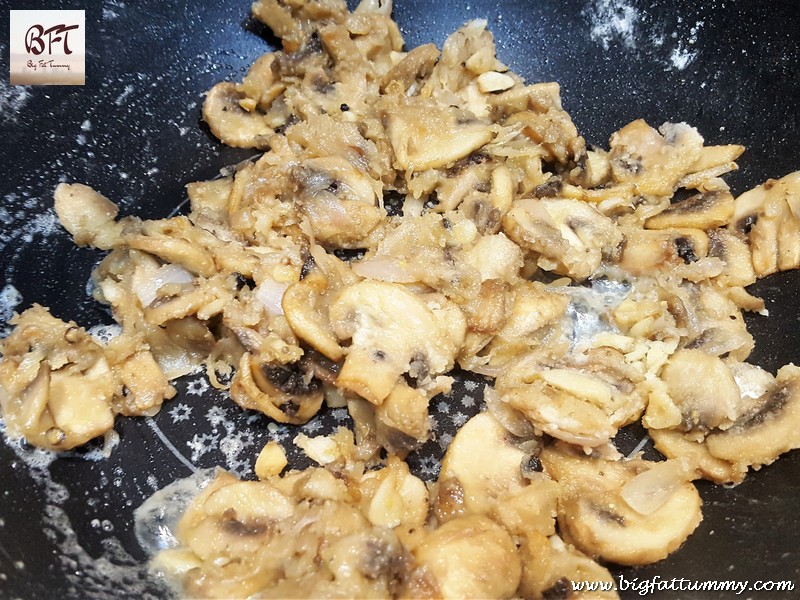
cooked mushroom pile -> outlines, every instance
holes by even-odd
[[[565,591],[569,580],[612,580],[602,563],[640,565],[660,560],[679,547],[701,520],[701,501],[692,481],[699,478],[731,484],[800,444],[800,369],[790,364],[773,375],[746,361],[754,345],[742,311],[764,312],[764,303],[745,289],[759,277],[800,266],[800,171],[735,197],[720,177],[736,168],[739,145],[705,146],[699,131],[684,123],[629,123],[611,136],[607,149],[588,146],[561,105],[557,83],[527,84],[497,59],[492,35],[480,19],[466,24],[437,49],[432,43],[406,51],[388,1],[364,0],[350,13],[343,0],[257,0],[252,12],[282,40],[283,49],[258,57],[241,83],[222,82],[208,91],[202,115],[217,138],[230,145],[264,151],[213,180],[188,184],[190,214],[158,220],[119,217],[116,204],[82,184],[60,184],[55,192],[55,212],[77,244],[109,251],[93,274],[95,298],[111,308],[122,334],[103,344],[37,305],[12,320],[16,328],[0,345],[0,403],[9,434],[50,449],[69,449],[112,430],[114,415],[153,415],[175,392],[169,382],[199,366],[238,404],[282,423],[303,424],[326,406],[348,406],[356,432],[295,440],[320,467],[288,472],[282,448],[269,444],[255,465],[260,481],[239,481],[224,472],[190,506],[176,532],[181,545],[156,557],[158,568],[177,577],[192,597],[400,596],[441,597],[550,597]],[[402,460],[432,435],[427,406],[433,396],[449,390],[456,365],[494,380],[485,390],[486,410],[463,426],[445,456],[438,481],[425,485]],[[612,443],[619,429],[640,419],[667,461],[622,457]]]

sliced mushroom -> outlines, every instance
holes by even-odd
[[[770,464],[782,453],[800,447],[800,368],[788,364],[778,371],[774,386],[759,399],[754,409],[743,415],[729,428],[724,431],[711,433],[706,439],[707,446],[713,456],[740,465],[758,467]]]
[[[521,567],[514,543],[506,530],[487,517],[474,515],[457,518],[447,522],[427,535],[422,543],[413,550],[417,563],[432,575],[441,598],[504,598],[512,596],[516,590],[521,576]]]
[[[323,244],[341,247],[363,247],[363,241],[382,219],[383,211],[377,204],[381,188],[380,184],[354,167],[342,157],[328,157],[307,160],[292,169],[292,178],[299,188],[298,203],[302,212],[308,217],[314,236]]]
[[[231,82],[220,82],[208,91],[203,106],[203,117],[214,135],[227,145],[235,147],[264,149],[268,147],[270,137],[275,133],[264,114],[255,110],[249,111],[242,107],[241,102],[247,98],[244,93],[237,90],[237,86]]]
[[[445,507],[436,507],[438,517],[444,521],[451,514],[488,514],[502,498],[523,488],[527,483],[522,475],[522,464],[530,457],[489,412],[483,412],[473,417],[461,427],[445,453],[438,480],[440,490],[448,490],[458,486],[461,506],[458,511],[454,511],[451,496],[444,494],[440,497],[446,501]]]
[[[730,223],[747,235],[752,254],[753,266],[758,277],[764,277],[774,272],[797,268],[800,264],[800,172],[795,172],[777,180],[771,180],[739,196],[735,202],[735,210]]]
[[[384,75],[381,81],[381,91],[385,91],[392,82],[398,82],[404,92],[417,80],[426,78],[432,71],[435,64],[439,57],[439,52],[434,44],[424,44],[413,49],[398,63]]]
[[[165,399],[169,399],[175,396],[176,391],[169,381],[149,350],[140,349],[121,363],[113,366],[115,374],[119,379],[124,387],[124,393],[115,403],[115,412],[125,415],[152,415],[158,410]]]
[[[305,423],[318,412],[324,399],[324,395],[320,381],[310,377],[302,371],[302,365],[260,364],[256,358],[245,352],[240,361],[235,376],[231,383],[231,398],[243,408],[260,411],[278,422],[297,424]]]
[[[523,537],[519,550],[522,561],[523,571],[518,592],[522,597],[543,600],[562,598],[585,600],[618,599],[618,594],[614,590],[616,583],[610,572],[594,560],[571,545],[566,544],[558,535],[548,535],[537,532],[530,532]],[[573,586],[573,582],[594,582],[607,585],[610,591],[601,591],[597,589],[589,591],[578,591]]]
[[[697,526],[702,518],[700,496],[691,481],[693,474],[690,469],[674,471],[673,483],[665,488],[657,478],[648,481],[654,488],[657,508],[648,507],[648,513],[644,514],[633,508],[625,499],[626,486],[649,470],[657,468],[657,464],[638,459],[622,461],[590,457],[561,445],[544,449],[540,458],[546,470],[561,486],[558,521],[563,535],[579,549],[591,556],[626,565],[640,565],[653,563],[664,558],[678,548]]]
[[[312,248],[306,262],[310,270],[297,282],[289,286],[283,294],[281,304],[284,314],[294,333],[302,340],[333,361],[339,361],[345,354],[333,331],[327,310],[340,289],[357,282],[357,277],[343,261],[318,249]]]
[[[728,224],[734,213],[734,200],[729,191],[712,191],[705,193],[697,194],[677,203],[672,204],[659,214],[648,218],[645,222],[645,228],[650,229],[690,228],[701,229],[710,229]]]
[[[76,244],[80,246],[89,245],[102,250],[107,250],[119,244],[123,228],[122,224],[115,222],[119,207],[107,198],[86,185],[61,183],[56,188],[54,194],[54,207],[60,222],[73,237]]]
[[[397,107],[385,115],[387,122],[387,132],[394,152],[395,166],[401,170],[421,171],[447,166],[473,153],[492,139],[493,133],[488,125],[451,107],[445,107],[429,101],[418,99],[411,99],[406,103]]]
[[[719,282],[725,287],[746,286],[750,285],[756,281],[756,274],[753,267],[750,249],[744,236],[735,230],[724,228],[718,228],[707,232],[709,239],[708,257],[718,258],[723,261],[724,265],[723,271],[715,278]]]
[[[614,180],[619,183],[630,182],[634,184],[639,194],[658,196],[671,196],[679,181],[689,172],[702,155],[703,139],[696,130],[684,123],[664,123],[658,132],[641,119],[632,122],[613,134],[610,141],[610,156]]]
[[[130,233],[124,237],[124,241],[129,247],[149,253],[159,257],[166,262],[179,264],[191,272],[204,277],[210,277],[217,271],[213,257],[206,248],[197,243],[194,227],[186,217],[174,217],[160,221],[150,221],[144,223],[141,232]]]
[[[600,267],[604,254],[611,254],[622,240],[622,235],[613,222],[593,207],[583,202],[565,199],[538,199],[516,200],[503,220],[504,230],[511,239],[524,248],[537,252],[540,256],[536,262],[542,269],[569,276],[578,280],[586,279]]]
[[[521,111],[510,116],[503,124],[507,126],[517,125],[522,126],[522,132],[536,143],[541,145],[545,152],[545,160],[565,163],[585,152],[585,142],[578,134],[577,130],[568,113],[559,107],[550,107],[543,111]]]
[[[345,361],[337,381],[337,386],[356,393],[375,404],[381,404],[397,384],[398,377],[411,370],[413,362],[424,362],[427,374],[433,376],[446,372],[452,367],[455,356],[464,340],[466,325],[463,315],[457,307],[445,299],[432,299],[428,302],[398,284],[374,281],[362,281],[342,290],[330,307],[330,317],[334,333],[342,340],[351,340]],[[416,335],[416,331],[425,331],[426,335],[421,337]]]
[[[743,407],[739,388],[730,369],[722,360],[701,350],[683,349],[672,355],[661,372],[661,378],[666,383],[669,395],[681,414],[681,422],[674,425],[685,430],[727,428],[739,417]]]

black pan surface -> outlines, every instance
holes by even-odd
[[[159,219],[181,207],[186,182],[214,177],[220,169],[252,154],[221,146],[199,122],[203,92],[222,79],[240,79],[252,61],[276,43],[267,30],[250,19],[248,1],[108,0],[79,3],[68,0],[46,0],[35,8],[85,8],[88,48],[85,87],[9,87],[8,82],[7,9],[26,7],[0,0],[0,235],[3,329],[18,290],[19,311],[38,301],[58,316],[88,326],[111,324],[111,316],[88,297],[85,284],[100,254],[75,247],[53,217],[51,192],[60,180],[87,183],[121,204],[121,213]],[[588,141],[605,146],[611,132],[639,116],[656,126],[665,121],[686,121],[698,128],[709,144],[740,143],[748,147],[737,172],[727,178],[735,193],[800,168],[800,14],[794,2],[724,1],[553,0],[444,2],[404,0],[394,10],[409,47],[431,41],[441,45],[447,35],[470,18],[486,18],[495,35],[501,59],[530,82],[556,80],[562,85],[563,103]],[[132,510],[156,489],[197,469],[219,464],[244,476],[250,472],[256,453],[269,438],[289,443],[298,430],[243,411],[210,391],[198,374],[178,383],[179,393],[154,419],[120,419],[115,427],[122,439],[109,459],[95,460],[100,444],[54,459],[17,443],[0,443],[0,598],[161,598],[165,592],[147,580],[142,564],[145,558],[132,532]],[[695,534],[667,560],[647,568],[613,570],[627,581],[660,581],[790,581],[800,587],[800,454],[794,451],[731,490],[701,482],[705,518]],[[764,279],[751,290],[765,298],[771,316],[749,318],[758,345],[750,360],[773,371],[786,362],[800,363],[797,299],[800,295],[800,277],[792,272]],[[451,396],[433,401],[438,436],[413,459],[416,471],[430,480],[453,430],[481,407],[482,379],[465,375]],[[301,429],[316,435],[348,420],[342,410],[325,412]],[[728,598],[732,592],[698,593],[663,591],[655,597]],[[741,598],[796,598],[796,591],[745,592]],[[633,449],[641,435],[634,430],[623,436],[622,445]],[[620,592],[624,598],[640,597],[640,588]]]

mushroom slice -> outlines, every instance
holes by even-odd
[[[238,369],[231,383],[231,398],[243,408],[260,411],[278,422],[296,424],[303,424],[316,414],[321,407],[324,395],[320,381],[302,372],[303,364],[285,365],[275,363],[263,365],[256,358],[247,352],[241,358]]]
[[[66,450],[80,445],[112,429],[114,416],[111,405],[114,396],[121,388],[105,357],[103,349],[85,331],[73,322],[67,323],[52,316],[46,308],[35,305],[9,321],[15,328],[11,334],[0,342],[0,406],[10,436],[24,437],[33,445],[55,450]]]
[[[671,196],[679,181],[689,172],[702,155],[703,139],[696,130],[685,123],[664,123],[657,132],[643,120],[639,119],[627,125],[612,135],[610,141],[610,157],[613,177],[616,183],[630,182],[634,184],[639,194],[658,196]]]
[[[338,361],[343,357],[344,352],[333,332],[328,313],[328,309],[339,290],[358,281],[357,277],[346,264],[335,256],[327,253],[320,246],[312,247],[305,263],[312,270],[303,273],[303,278],[287,287],[282,297],[281,306],[285,316],[295,335],[331,360]]]
[[[620,598],[615,590],[616,583],[610,572],[604,567],[572,546],[566,543],[557,535],[548,536],[538,532],[530,532],[522,538],[519,551],[522,561],[523,571],[518,593],[521,597],[542,600],[553,598],[568,598],[572,600],[611,600]],[[607,585],[608,591],[598,589],[587,591],[578,591],[573,586],[573,582],[596,582]]]
[[[130,233],[122,240],[131,248],[150,253],[169,263],[175,263],[200,276],[210,277],[218,272],[212,255],[200,242],[199,237],[203,231],[196,231],[194,225],[185,217],[174,217],[170,219],[143,222],[141,232]]]
[[[332,303],[329,313],[334,332],[340,340],[351,340],[345,361],[337,381],[337,387],[357,393],[374,404],[381,404],[397,384],[398,377],[416,365],[420,380],[443,373],[452,368],[455,356],[463,343],[466,330],[466,323],[463,315],[457,307],[443,297],[433,297],[427,300],[398,284],[376,281],[363,281],[343,289]]]
[[[268,147],[269,139],[275,132],[269,125],[267,117],[256,110],[249,111],[242,107],[241,102],[247,98],[244,93],[238,90],[236,84],[229,82],[220,82],[208,91],[203,106],[203,117],[214,135],[224,143],[234,147],[264,149]]]
[[[387,87],[393,82],[398,82],[404,92],[417,80],[426,78],[432,71],[439,57],[439,52],[434,44],[424,44],[413,49],[398,63],[385,74],[381,81],[381,91],[385,92]]]
[[[732,224],[747,235],[752,255],[753,266],[758,277],[764,277],[772,273],[797,268],[800,264],[800,170],[777,180],[771,180],[739,196],[735,202],[735,211],[731,220]]]
[[[734,484],[742,482],[746,475],[748,466],[733,463],[713,456],[704,442],[703,437],[691,432],[682,432],[675,429],[658,429],[650,428],[649,433],[656,449],[669,459],[682,459],[693,465],[704,478],[722,484]]]
[[[709,241],[708,256],[722,260],[724,264],[723,271],[714,279],[727,288],[738,286],[744,287],[750,285],[756,281],[756,276],[752,261],[751,252],[744,235],[734,229],[722,228],[707,231]]]
[[[515,544],[505,529],[487,517],[472,515],[451,520],[429,533],[421,544],[412,550],[420,568],[431,574],[438,589],[437,597],[450,598],[509,598],[515,593],[521,577],[521,567]]]
[[[586,279],[600,267],[604,254],[611,254],[622,240],[622,235],[612,220],[598,212],[594,207],[581,201],[566,199],[530,199],[517,200],[503,219],[504,232],[520,246],[535,251],[540,255],[536,263],[543,269],[569,276],[578,280]]]
[[[725,428],[729,426],[738,418],[742,411],[742,400],[739,387],[729,367],[719,358],[700,350],[690,349],[681,349],[671,356],[662,370],[661,379],[665,382],[670,398],[680,412],[681,420],[674,425],[687,430]]]
[[[117,205],[101,194],[86,185],[61,183],[56,188],[54,194],[54,207],[60,222],[69,232],[78,246],[90,246],[103,250],[109,250],[120,243],[123,225],[115,222],[118,211]]]
[[[774,386],[761,397],[754,408],[735,421],[732,426],[724,431],[711,433],[706,439],[707,446],[713,456],[740,465],[758,467],[770,464],[782,453],[800,447],[800,368],[793,365],[786,365],[778,371]]]
[[[694,195],[682,201],[669,205],[663,212],[648,218],[645,222],[645,228],[650,229],[689,228],[702,229],[710,229],[727,224],[734,213],[734,198],[728,191],[717,190]]]
[[[494,135],[489,125],[476,119],[470,114],[426,100],[413,98],[405,104],[386,112],[387,131],[395,158],[395,167],[400,170],[422,171],[447,166],[477,150],[490,141]]]
[[[621,268],[635,276],[644,276],[656,274],[671,275],[679,274],[683,278],[695,281],[719,275],[725,266],[718,260],[707,261],[709,242],[708,236],[702,229],[679,229],[649,230],[632,227],[625,230],[625,243],[618,263]]]
[[[115,374],[124,386],[124,393],[121,398],[117,398],[115,409],[118,413],[125,415],[152,415],[159,409],[164,399],[169,399],[175,396],[176,390],[170,383],[149,350],[140,349],[119,364],[113,367]]]
[[[306,160],[292,169],[291,178],[299,188],[298,204],[302,212],[307,216],[314,235],[321,243],[341,247],[358,247],[382,219],[384,211],[376,205],[382,189],[380,183],[372,179],[362,171],[353,167],[345,158],[333,156]]]
[[[581,154],[585,151],[585,142],[578,134],[577,130],[568,113],[559,107],[549,107],[544,112],[524,111],[513,114],[504,122],[504,126],[522,126],[522,133],[541,146],[545,152],[544,158],[549,161],[555,161],[563,164]]]
[[[690,468],[679,463],[665,465],[637,459],[626,461],[589,457],[562,444],[544,449],[540,457],[547,472],[561,485],[558,522],[565,539],[590,556],[625,565],[645,565],[663,559],[680,546],[701,521],[701,499],[691,480],[695,475]],[[650,469],[659,469],[653,474],[647,474]],[[667,484],[661,481],[668,472]]]
[[[447,506],[446,510],[436,509],[440,519],[455,512],[446,491],[458,487],[461,491],[461,512],[465,514],[488,514],[501,497],[522,489],[527,483],[522,475],[522,464],[531,457],[489,412],[483,412],[473,417],[459,429],[443,458],[438,481],[440,490],[446,492],[441,496]]]
[[[597,446],[607,443],[620,427],[636,419],[644,409],[645,399],[637,384],[642,380],[642,375],[628,365],[620,352],[606,348],[598,348],[570,360],[556,361],[531,353],[506,366],[496,383],[501,402],[520,413],[537,429],[559,439],[581,446]]]

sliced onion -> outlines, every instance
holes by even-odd
[[[418,278],[404,268],[400,262],[392,257],[382,256],[377,256],[364,260],[351,263],[351,267],[354,272],[360,276],[367,278],[383,281],[401,283],[410,283],[418,281]]]
[[[667,502],[676,489],[691,479],[692,471],[685,462],[679,459],[674,459],[654,464],[651,468],[637,475],[622,487],[620,495],[631,508],[640,514],[647,515],[651,514]]]
[[[133,282],[133,288],[142,306],[147,307],[157,298],[158,290],[165,285],[172,284],[184,285],[193,282],[193,276],[187,269],[175,264],[166,264],[155,270],[136,269],[134,273]]]
[[[500,424],[510,433],[518,437],[527,439],[534,437],[535,433],[533,425],[525,419],[523,415],[518,411],[508,406],[501,398],[500,394],[493,388],[487,385],[484,389],[484,401],[489,411]]]
[[[283,315],[282,302],[283,295],[288,287],[288,283],[281,283],[271,279],[266,279],[255,289],[255,296],[263,305],[269,314],[274,315]]]

